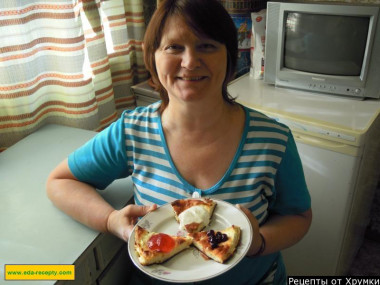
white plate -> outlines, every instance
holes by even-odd
[[[246,254],[250,246],[252,239],[252,228],[250,223],[245,214],[233,205],[224,201],[214,199],[217,203],[210,224],[206,229],[222,230],[233,225],[238,225],[241,229],[241,241],[235,253],[224,265],[211,260],[205,260],[197,249],[193,246],[183,251],[161,264],[156,264],[144,266],[139,263],[137,255],[134,248],[135,238],[135,230],[132,231],[128,244],[128,250],[132,261],[138,268],[150,276],[164,281],[180,283],[187,282],[197,282],[215,277],[229,270],[237,264]],[[160,233],[160,232],[172,235],[184,235],[185,233],[179,229],[179,225],[175,219],[171,205],[170,203],[162,206],[142,218],[137,224],[138,225],[150,231]]]

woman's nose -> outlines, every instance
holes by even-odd
[[[185,50],[182,57],[181,67],[191,70],[193,70],[199,67],[200,65],[200,59],[199,55],[196,50],[192,49],[185,49]]]

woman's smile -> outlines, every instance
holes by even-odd
[[[185,81],[200,81],[206,78],[206,76],[178,76],[180,77],[176,77],[179,79]]]

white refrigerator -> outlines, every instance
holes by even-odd
[[[232,96],[237,97],[238,102],[262,112],[275,119],[288,125],[293,133],[301,159],[312,200],[313,220],[310,230],[302,241],[296,245],[283,251],[284,260],[287,267],[288,275],[307,275],[312,276],[343,275],[347,274],[349,268],[362,242],[365,229],[369,221],[369,213],[374,192],[380,173],[380,100],[359,100],[286,89],[276,88],[247,75],[239,78],[229,85],[229,91]]]

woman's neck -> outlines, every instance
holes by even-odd
[[[203,132],[213,130],[219,126],[226,124],[235,106],[228,103],[222,99],[210,104],[187,102],[183,104],[178,104],[175,102],[170,102],[162,114],[162,120],[164,128],[173,130],[180,129],[186,132]]]

